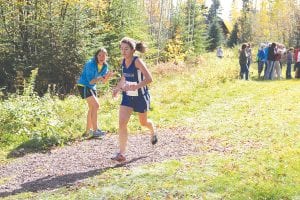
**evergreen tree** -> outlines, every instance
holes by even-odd
[[[195,29],[193,45],[194,47],[194,52],[196,55],[201,53],[205,52],[207,47],[208,47],[209,43],[207,39],[207,27],[204,21],[200,20],[200,22],[194,27],[196,27]]]
[[[241,31],[241,42],[248,42],[252,40],[252,28],[251,11],[252,5],[250,0],[243,0],[242,9],[242,15],[239,21],[240,21]]]
[[[205,21],[205,15],[206,9],[204,5],[195,0],[188,0],[181,5],[183,6],[179,6],[175,13],[173,11],[173,15],[170,28],[171,36],[169,40],[166,44],[164,50],[163,50],[161,59],[164,61],[171,61],[176,60],[175,62],[179,61],[183,61],[183,59],[190,55],[202,53],[206,48],[208,44],[207,39],[207,27]]]
[[[104,17],[104,24],[105,28],[102,36],[104,36],[103,41],[104,46],[108,49],[110,60],[110,65],[117,67],[117,70],[121,70],[120,69],[119,65],[121,56],[119,48],[119,43],[122,38],[126,36],[140,41],[144,41],[151,45],[152,43],[151,39],[149,35],[148,26],[145,26],[146,19],[144,7],[139,0],[115,0],[113,1],[109,1],[108,9]]]
[[[218,0],[212,0],[212,3],[209,10],[207,20],[208,18],[209,23],[213,23],[213,22],[217,17],[218,13],[219,15],[220,1]]]
[[[219,24],[217,20],[214,20],[210,25],[208,33],[208,38],[210,43],[208,47],[208,50],[212,51],[216,49],[216,48],[222,44],[223,37],[222,32],[222,31]]]
[[[207,19],[208,21],[209,26],[208,31],[208,38],[209,44],[207,48],[208,50],[212,51],[216,49],[217,47],[221,45],[224,37],[223,34],[223,32],[220,26],[220,19],[217,15],[219,14],[220,3],[219,0],[213,0],[212,3],[212,4],[209,10]]]
[[[232,47],[231,48],[238,44],[239,43],[238,32],[239,32],[238,27],[238,23],[235,23],[232,31],[230,35],[227,43],[228,47]]]
[[[207,27],[205,23],[205,15],[206,10],[204,6],[196,1],[197,0],[188,0],[183,10],[183,17],[181,18],[185,19],[184,28],[184,39],[185,47],[186,51],[189,51],[189,53],[194,53],[198,54],[204,50],[207,46],[208,45],[206,32],[207,34]]]

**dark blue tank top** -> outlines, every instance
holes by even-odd
[[[135,82],[138,84],[144,80],[144,77],[142,73],[139,69],[137,69],[135,65],[135,60],[139,57],[135,56],[134,56],[132,61],[130,65],[127,67],[126,68],[125,59],[123,59],[122,66],[122,72],[124,77],[127,82]],[[138,95],[141,96],[147,94],[148,94],[148,88],[149,87],[145,86],[139,89],[138,90]]]

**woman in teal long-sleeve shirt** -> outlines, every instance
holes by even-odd
[[[107,56],[107,52],[105,48],[100,48],[95,54],[93,58],[86,62],[80,77],[77,83],[78,89],[80,94],[82,98],[87,100],[88,105],[87,124],[86,129],[86,133],[90,134],[94,137],[104,136],[106,134],[98,128],[97,118],[97,114],[99,107],[99,103],[97,98],[96,87],[96,83],[101,82],[105,84],[112,75],[112,72],[109,72],[108,67],[106,60]]]

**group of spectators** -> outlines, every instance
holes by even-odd
[[[286,79],[292,79],[292,64],[294,63],[295,78],[300,78],[300,49],[299,47],[295,49],[291,46],[288,50],[283,44],[277,43],[261,43],[257,53],[256,58],[258,65],[258,79],[270,80],[279,79],[283,78],[282,73],[283,66],[286,62],[287,67],[286,68]],[[241,46],[239,57],[240,69],[240,75],[241,79],[249,80],[249,71],[250,65],[252,61],[252,52],[251,45],[246,43]],[[262,76],[262,71],[264,73]]]

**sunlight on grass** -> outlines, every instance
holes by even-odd
[[[196,64],[175,66],[156,66],[152,68],[154,76],[154,83],[150,86],[152,97],[152,109],[149,114],[158,128],[188,127],[194,131],[187,137],[200,139],[202,143],[199,147],[200,155],[186,157],[176,160],[170,160],[160,163],[155,163],[130,169],[122,168],[111,169],[72,186],[48,192],[18,194],[13,198],[28,199],[193,199],[300,199],[300,165],[299,161],[300,149],[300,103],[299,99],[300,89],[300,80],[262,81],[247,81],[237,80],[239,67],[234,52],[228,51],[224,59],[216,59],[214,54],[204,54]],[[67,120],[68,127],[64,125],[65,129],[69,131],[75,131],[75,138],[84,128],[86,104],[75,97],[70,97],[66,101],[57,103],[56,111],[59,115],[61,120],[73,114],[72,120]],[[116,133],[119,99],[113,102],[109,93],[100,98],[100,110],[99,114],[100,124],[104,129]],[[138,133],[142,130],[137,119],[134,115],[129,125],[130,133]]]

